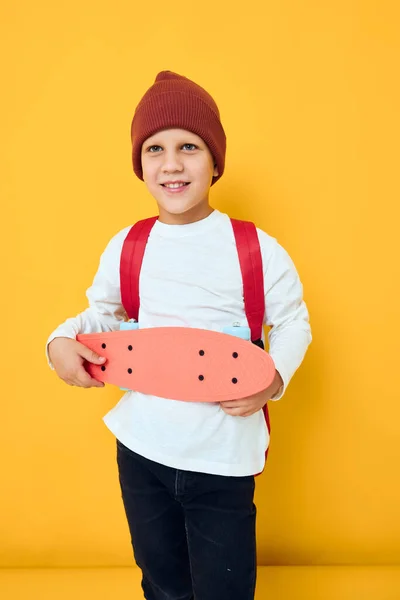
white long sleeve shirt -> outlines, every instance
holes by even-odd
[[[242,279],[233,231],[228,215],[215,209],[206,219],[183,225],[169,225],[156,220],[147,243],[140,276],[140,295],[139,328],[170,326],[194,327],[218,331],[236,322],[244,326],[248,325],[244,309]],[[230,476],[244,476],[261,472],[264,468],[265,452],[269,444],[268,430],[261,410],[248,417],[227,416],[218,403],[190,403],[151,396],[133,391],[125,393],[119,402],[103,418],[104,423],[119,440],[132,450],[151,460],[178,469]],[[303,288],[292,260],[276,239],[257,228],[262,253],[266,310],[264,322],[271,327],[268,334],[269,352],[284,383],[272,400],[280,399],[301,362],[312,339],[307,308],[303,299]],[[47,341],[47,346],[56,336],[75,338],[77,334],[117,330],[126,316],[121,302],[119,269],[122,245],[131,227],[126,227],[113,237],[102,254],[98,270],[87,292],[89,307],[74,318],[69,318],[53,332]]]

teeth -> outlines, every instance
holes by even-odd
[[[172,188],[177,188],[182,187],[186,185],[186,183],[177,183],[173,184],[165,184],[165,187]]]

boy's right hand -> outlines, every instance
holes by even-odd
[[[96,380],[90,376],[83,366],[85,360],[94,364],[103,364],[107,359],[98,355],[93,351],[74,339],[63,337],[57,337],[51,341],[48,347],[48,352],[50,360],[58,376],[69,385],[87,388],[94,387],[104,387],[104,383]]]

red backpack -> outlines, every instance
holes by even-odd
[[[265,310],[264,284],[262,258],[256,227],[252,222],[231,219],[239,260],[242,275],[244,303],[245,311],[251,333],[251,342],[263,348],[262,329]],[[152,217],[139,221],[132,226],[125,239],[122,250],[120,264],[120,284],[122,304],[129,318],[138,321],[140,300],[139,291],[139,279],[144,253],[150,232],[158,217]],[[267,404],[266,403],[263,410],[269,434],[270,434],[270,422]],[[266,449],[266,458],[269,453]]]

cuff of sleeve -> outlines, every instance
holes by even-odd
[[[279,389],[270,399],[272,401],[277,401],[281,399],[284,395],[286,391],[287,387],[289,383],[289,379],[283,367],[283,364],[282,366],[278,364],[274,361],[276,370],[280,375],[282,379],[283,383],[283,384]]]

